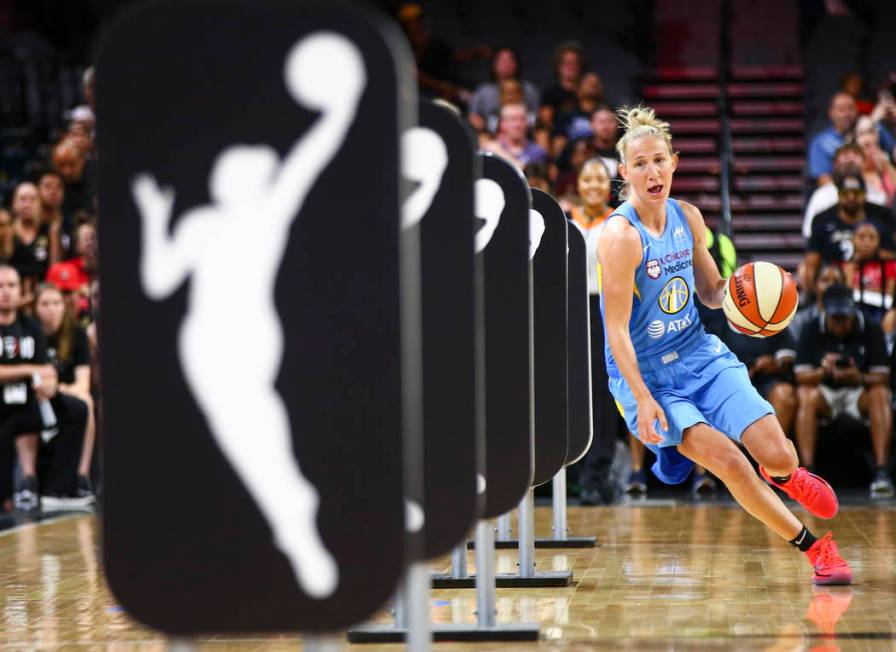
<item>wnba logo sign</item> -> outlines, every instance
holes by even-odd
[[[658,298],[658,302],[662,311],[668,314],[675,314],[683,309],[689,300],[689,289],[686,282],[680,277],[674,277],[665,285]]]

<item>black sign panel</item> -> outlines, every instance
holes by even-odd
[[[396,30],[340,5],[251,1],[153,4],[129,13],[105,36],[97,66],[103,305],[102,319],[106,498],[104,508],[104,560],[109,583],[124,607],[143,623],[174,633],[342,629],[369,616],[392,594],[406,563],[402,428],[402,315],[399,298],[400,138],[416,112],[408,54]]]
[[[549,481],[565,464],[567,453],[567,278],[567,221],[561,208],[551,196],[539,189],[531,189],[532,200],[530,252],[533,256],[535,410],[535,459],[533,484],[538,485]]]
[[[481,269],[474,266],[474,179],[480,164],[474,153],[474,136],[451,110],[428,101],[419,103],[419,126],[411,128],[403,137],[404,175],[416,183],[416,189],[404,203],[405,221],[420,221],[421,289],[422,325],[424,487],[423,558],[432,558],[450,551],[470,530],[478,515],[477,472],[484,471],[485,443],[480,411],[484,409],[484,380],[482,372],[481,309],[475,302],[482,282]]]
[[[566,466],[571,465],[585,455],[591,445],[593,429],[592,418],[592,394],[589,301],[587,281],[586,242],[580,230],[571,222],[567,222],[568,242],[569,246],[567,263],[568,275],[568,412],[569,434]],[[592,316],[599,319],[599,315]]]
[[[529,189],[520,171],[506,160],[490,154],[480,154],[483,165],[482,178],[476,182],[476,213],[480,226],[475,235],[475,250],[484,252],[484,275],[486,390],[486,505],[482,518],[493,518],[516,507],[530,487],[534,465],[533,414],[532,270],[529,255],[529,225],[531,202]]]

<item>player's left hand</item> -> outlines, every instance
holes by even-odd
[[[668,424],[664,412],[657,402],[650,396],[638,401],[638,431],[637,436],[644,444],[658,444],[663,441],[663,437],[657,430],[654,424],[658,423],[662,431],[668,431]]]

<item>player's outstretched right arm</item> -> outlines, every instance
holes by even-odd
[[[148,174],[139,174],[132,181],[131,188],[134,201],[141,215],[142,248],[140,266],[140,275],[144,291],[153,300],[162,300],[175,291],[191,271],[191,256],[202,244],[200,219],[189,213],[182,218],[178,224],[174,237],[168,236],[175,196],[173,189],[159,186],[155,178]]]
[[[635,283],[635,272],[643,257],[641,240],[637,232],[623,217],[610,218],[604,228],[599,243],[599,258],[602,270],[601,281],[607,341],[620,372],[628,384],[637,402],[638,408],[638,437],[646,443],[660,443],[663,437],[657,432],[654,424],[658,419],[662,430],[669,430],[664,412],[653,398],[641,376],[629,331]]]

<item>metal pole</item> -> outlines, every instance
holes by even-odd
[[[567,510],[566,495],[567,491],[566,478],[566,468],[561,468],[559,472],[553,477],[552,484],[552,494],[553,502],[552,507],[553,515],[553,535],[555,540],[567,540]]]
[[[343,638],[332,635],[308,635],[303,638],[303,652],[342,652],[344,648]]]
[[[395,624],[397,629],[406,630],[408,626],[408,616],[407,597],[405,594],[406,589],[407,577],[404,576],[398,590],[395,595],[395,613],[394,611]]]
[[[534,541],[534,489],[530,488],[526,495],[521,502],[519,508],[519,574],[521,578],[535,578]]]
[[[497,517],[497,532],[496,541],[510,541],[512,537],[512,531],[510,518],[512,513],[508,512]]]
[[[466,539],[452,549],[451,560],[452,565],[451,574],[452,578],[461,579],[466,579],[469,577],[468,573],[467,554]]]
[[[414,562],[407,568],[403,590],[405,597],[405,615],[407,622],[406,649],[411,652],[430,652],[432,637],[429,620],[430,588],[429,565],[421,562]]]
[[[481,520],[477,525],[475,539],[477,612],[477,622],[479,627],[495,627],[496,621],[495,607],[496,591],[495,564],[494,532],[492,524],[486,520]]]

